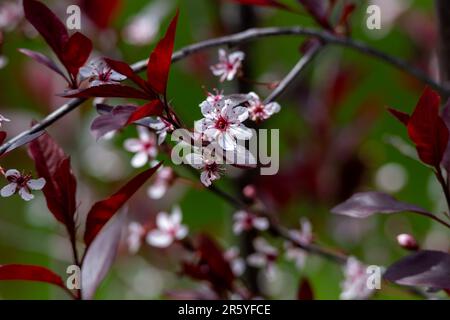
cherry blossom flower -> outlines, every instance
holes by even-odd
[[[359,300],[368,299],[374,291],[367,286],[368,275],[366,272],[366,266],[361,263],[354,257],[349,257],[345,266],[344,265],[344,270],[345,280],[341,283],[342,291],[339,299],[346,300]]]
[[[86,66],[82,67],[79,72],[81,80],[88,80],[91,86],[99,86],[97,85],[116,83],[122,81],[126,79],[126,77],[111,69],[108,65],[103,58],[95,58],[89,62]]]
[[[181,240],[187,236],[188,232],[188,228],[184,225],[181,224],[182,217],[182,213],[179,207],[175,207],[172,211],[170,215],[165,212],[161,212],[157,214],[156,220],[156,224],[157,228],[149,232],[146,237],[146,240],[149,245],[161,248],[165,248],[171,245],[175,240]]]
[[[10,119],[7,118],[0,114],[0,127],[2,126],[2,122],[10,122]]]
[[[157,154],[157,143],[155,134],[140,126],[137,128],[138,132],[139,138],[134,138],[125,140],[124,144],[124,148],[129,152],[136,153],[131,161],[131,165],[136,168],[142,167],[151,159],[155,158]]]
[[[252,136],[252,131],[242,124],[248,117],[248,113],[247,108],[240,106],[233,106],[233,102],[229,99],[225,99],[214,106],[208,102],[203,102],[200,106],[204,118],[195,122],[195,131],[202,133],[211,141],[215,140],[223,150],[235,150],[237,145],[236,140],[249,140]]]
[[[40,190],[44,187],[46,182],[44,178],[32,179],[30,175],[22,175],[19,171],[14,169],[11,169],[5,172],[5,177],[8,181],[10,183],[1,189],[0,194],[3,197],[9,197],[16,193],[20,195],[23,200],[28,201],[32,200],[35,197],[31,194],[31,190]]]
[[[168,133],[172,132],[174,129],[174,125],[165,120],[159,117],[155,118],[157,119],[150,119],[148,126],[155,131],[158,137],[158,145],[161,145],[164,141]]]
[[[300,221],[300,230],[290,230],[289,233],[292,239],[300,243],[307,245],[312,243],[313,239],[312,231],[312,227],[310,221],[306,218],[301,218]],[[296,266],[300,269],[302,269],[306,260],[307,254],[304,250],[300,248],[293,243],[287,240],[284,245],[285,249],[285,253],[286,259],[291,260],[289,261],[294,261]]]
[[[247,257],[247,262],[250,266],[258,268],[265,268],[267,272],[267,277],[271,278],[275,277],[276,269],[275,263],[279,255],[278,250],[272,246],[263,238],[256,238],[253,243],[255,250],[256,251]]]
[[[246,266],[245,263],[244,259],[241,258],[239,254],[239,249],[235,247],[233,247],[224,252],[224,256],[225,260],[229,262],[232,271],[235,276],[238,277],[242,275],[245,271]]]
[[[210,67],[213,74],[220,77],[220,81],[222,82],[226,80],[230,81],[233,80],[240,68],[244,59],[245,55],[242,51],[236,51],[228,55],[224,49],[219,49],[218,54],[219,52],[219,61],[217,64]]]
[[[136,222],[131,222],[128,226],[128,234],[126,240],[128,248],[128,251],[132,254],[134,254],[138,252],[141,246],[143,238],[145,237],[146,231],[146,230],[140,223]]]
[[[224,98],[223,91],[224,90],[219,91],[218,89],[214,89],[213,92],[215,93],[212,93],[208,92],[206,101],[212,105],[216,105],[218,103]]]
[[[269,221],[266,217],[261,217],[249,212],[241,210],[235,213],[233,217],[234,222],[233,227],[233,231],[236,235],[240,234],[244,231],[249,231],[255,229],[262,231],[269,229]]]
[[[254,92],[250,92],[249,95],[250,98],[248,102],[249,103],[248,110],[249,114],[249,118],[253,121],[257,122],[261,122],[270,118],[274,114],[279,112],[281,108],[277,102],[272,102],[267,104],[263,104],[258,95]]]
[[[185,157],[185,161],[194,168],[198,170],[202,170],[200,177],[201,182],[207,187],[211,185],[213,181],[219,179],[224,168],[222,165],[220,165],[214,157],[200,154],[198,153],[190,153]]]
[[[176,177],[174,171],[169,167],[162,167],[157,171],[155,179],[152,185],[148,188],[147,192],[148,196],[152,199],[158,199],[162,198],[173,183]]]
[[[6,1],[0,5],[0,30],[4,30],[9,31],[16,29],[15,28],[20,22],[23,17],[23,11],[21,3],[18,1]]]

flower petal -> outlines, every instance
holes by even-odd
[[[44,178],[41,178],[37,179],[32,179],[27,182],[27,186],[32,190],[39,190],[43,189],[46,183],[45,179]]]
[[[17,184],[15,183],[10,183],[1,189],[0,194],[3,197],[9,197],[15,193],[17,189]]]
[[[146,237],[146,240],[149,245],[160,248],[164,248],[169,246],[173,243],[173,238],[167,233],[160,230],[153,230],[148,233]]]
[[[144,166],[148,161],[148,156],[146,152],[139,152],[132,158],[131,163],[131,164],[134,168],[138,168]]]

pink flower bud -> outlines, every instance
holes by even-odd
[[[244,187],[242,191],[244,196],[249,199],[255,199],[256,197],[257,192],[255,186],[253,185],[248,185]]]
[[[419,246],[417,242],[413,236],[409,234],[399,234],[397,237],[397,241],[399,245],[403,248],[407,250],[415,251],[419,249]]]

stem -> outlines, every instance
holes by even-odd
[[[430,78],[427,74],[402,60],[371,47],[364,43],[356,40],[337,36],[325,31],[321,31],[317,29],[297,27],[282,27],[254,28],[238,33],[226,36],[203,41],[186,47],[174,53],[172,57],[172,62],[176,62],[182,60],[190,55],[203,50],[224,45],[233,46],[250,41],[255,39],[278,36],[306,36],[319,38],[324,42],[350,48],[364,54],[385,62],[402,71],[409,74],[434,88],[445,95],[450,95],[450,88],[442,85]],[[77,98],[71,100],[56,110],[30,129],[23,132],[2,145],[0,148],[1,155],[16,143],[19,148],[21,139],[43,130],[83,103],[86,99]],[[147,65],[148,59],[137,62],[130,67],[136,72],[140,72],[145,70]]]
[[[442,172],[439,166],[436,166],[435,169],[435,174],[442,188],[443,192],[444,193],[448,209],[450,210],[450,195],[449,188],[446,181],[442,174]]]

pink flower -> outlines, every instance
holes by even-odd
[[[5,176],[10,183],[1,189],[0,194],[3,197],[9,197],[16,193],[17,193],[21,196],[23,200],[28,201],[32,200],[35,197],[31,194],[31,190],[40,190],[44,187],[46,182],[44,178],[35,179],[31,179],[31,175],[22,175],[18,170],[13,169],[6,171]]]
[[[152,199],[158,199],[162,198],[173,183],[176,177],[174,171],[169,167],[162,167],[157,171],[155,179],[152,185],[148,188],[147,192],[148,196]]]
[[[127,139],[124,143],[124,147],[127,151],[132,152],[137,154],[132,158],[131,163],[133,167],[138,168],[143,166],[151,159],[155,158],[157,154],[157,145],[156,138],[155,134],[140,126],[138,126],[138,131],[139,139],[131,138],[133,139]]]
[[[126,240],[129,252],[132,254],[134,254],[138,252],[141,246],[144,235],[145,237],[146,231],[145,229],[140,223],[136,222],[131,222],[128,226],[128,234]]]
[[[207,187],[211,185],[213,181],[219,179],[224,168],[223,166],[218,163],[214,158],[206,155],[202,155],[198,153],[190,153],[185,157],[185,161],[194,168],[198,170],[202,170],[200,177],[201,182]]]
[[[249,265],[258,268],[266,268],[267,273],[268,277],[272,278],[275,274],[276,269],[275,268],[275,264],[277,259],[279,255],[277,249],[268,244],[268,242],[263,238],[256,238],[253,243],[256,252],[248,256],[247,261]]]
[[[241,276],[245,271],[246,265],[245,266],[245,261],[240,257],[239,253],[239,249],[235,247],[233,247],[229,249],[224,253],[224,257],[227,262],[229,262],[231,269],[234,275],[237,277]]]
[[[344,268],[345,281],[341,284],[342,290],[340,297],[340,299],[345,300],[360,300],[369,298],[374,291],[367,286],[368,275],[366,272],[366,267],[355,258],[353,257],[349,257]]]
[[[291,230],[289,233],[292,239],[299,243],[307,245],[312,243],[313,239],[312,231],[312,227],[310,221],[306,218],[301,218],[300,221],[300,230]],[[302,269],[306,260],[307,254],[304,250],[300,248],[294,243],[289,241],[284,243],[286,260],[294,261],[297,268]]]
[[[2,126],[2,122],[10,122],[10,119],[7,118],[0,114],[0,127]]]
[[[214,106],[215,105],[221,101],[224,97],[223,92],[223,90],[221,91],[214,89],[214,93],[212,93],[208,92],[206,101],[212,105]]]
[[[99,86],[97,85],[116,83],[122,81],[126,79],[126,77],[122,75],[111,69],[105,61],[101,58],[97,58],[92,60],[85,66],[81,68],[79,72],[81,80],[87,80],[90,82],[90,86]]]
[[[216,141],[223,150],[235,150],[237,145],[236,140],[249,140],[252,136],[252,131],[242,124],[248,117],[248,113],[247,108],[240,106],[234,106],[232,100],[226,98],[215,105],[213,105],[206,101],[200,105],[204,118],[195,122],[195,130],[200,133],[202,133],[211,141]]]
[[[399,245],[403,248],[407,250],[415,251],[419,249],[419,246],[416,240],[412,235],[408,234],[399,234],[397,237],[397,241]]]
[[[252,121],[259,122],[269,119],[272,115],[279,112],[281,108],[277,102],[272,102],[267,104],[263,104],[258,95],[254,92],[250,92],[249,95],[250,98],[248,102],[249,104],[248,110],[249,112],[249,117]]]
[[[181,211],[179,207],[175,207],[170,215],[165,212],[161,212],[157,214],[156,220],[156,224],[157,228],[149,232],[146,237],[146,240],[149,245],[161,248],[165,248],[171,245],[174,241],[183,239],[187,236],[188,232],[188,228],[181,224],[182,216]]]
[[[172,132],[174,130],[174,126],[172,124],[165,120],[160,118],[160,117],[155,118],[157,119],[150,119],[149,122],[148,126],[155,131],[158,137],[158,144],[161,145],[164,141],[168,133]]]
[[[235,213],[233,217],[234,222],[233,227],[233,231],[236,235],[240,234],[244,231],[249,231],[255,229],[262,231],[269,229],[269,220],[264,217],[260,217],[252,213],[243,210]]]
[[[242,51],[237,51],[229,54],[223,49],[219,49],[219,61],[217,64],[210,67],[213,74],[220,77],[220,81],[222,82],[226,80],[230,81],[233,80],[237,73],[241,67],[242,62],[244,59],[245,55]]]

